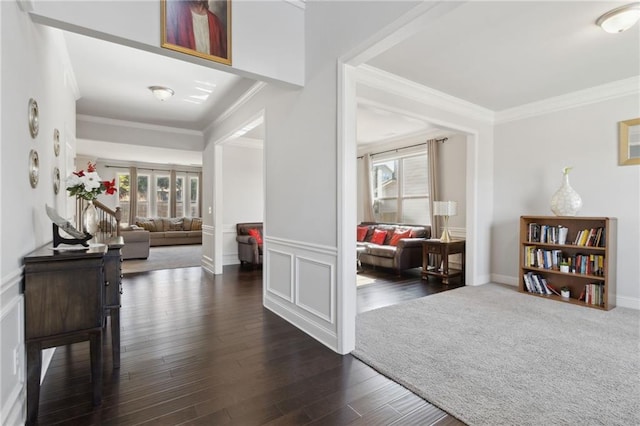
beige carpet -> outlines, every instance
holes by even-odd
[[[607,312],[526,295],[509,286],[487,284],[479,287],[463,287],[404,303],[363,313],[357,316],[356,349],[353,354],[371,366],[469,425],[609,425],[640,425],[640,350],[640,311],[619,307]]]
[[[191,245],[163,246],[155,247],[151,247],[148,259],[136,259],[124,260],[122,264],[122,272],[125,274],[149,271],[163,269],[171,269],[188,267],[201,266],[202,250],[202,245],[196,244]]]

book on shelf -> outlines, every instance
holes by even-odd
[[[545,278],[538,274],[532,272],[528,272],[523,275],[524,284],[528,292],[537,294],[548,295],[552,294],[552,291],[547,288],[548,284]]]
[[[558,296],[562,296],[561,295],[552,285],[547,282],[546,285],[549,290],[554,294]]]
[[[596,228],[584,229],[576,233],[576,237],[574,240],[574,245],[580,246],[593,247],[605,247],[605,229],[602,227],[598,227]]]
[[[529,223],[528,228],[527,240],[530,242],[536,242],[548,244],[566,244],[566,241],[568,233],[568,228],[561,225],[556,226],[546,225],[540,225],[536,223]]]
[[[583,291],[584,295],[584,300],[586,304],[601,306],[605,305],[604,304],[604,283],[590,283],[586,285]]]

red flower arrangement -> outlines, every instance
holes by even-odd
[[[117,189],[115,186],[115,179],[110,181],[102,180],[97,173],[95,164],[90,163],[89,161],[86,172],[82,170],[72,173],[66,180],[66,188],[69,192],[69,195],[74,196],[88,200],[95,200],[98,196],[104,192],[109,195],[111,195],[115,193]]]

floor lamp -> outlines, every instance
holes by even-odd
[[[444,216],[444,225],[442,235],[440,239],[443,242],[451,242],[451,236],[448,227],[448,221],[450,216],[455,216],[457,213],[457,202],[453,201],[434,201],[434,216]]]

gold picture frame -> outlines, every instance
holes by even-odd
[[[231,66],[231,0],[161,0],[161,46],[165,48]],[[208,31],[209,36],[204,38],[200,44],[194,35],[193,27],[199,15],[208,25],[203,27],[204,31]]]
[[[636,118],[619,122],[619,165],[640,165],[640,118]]]

